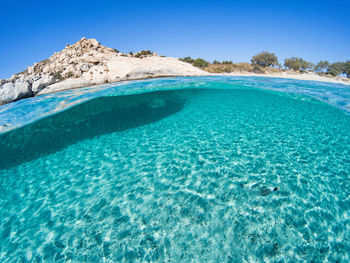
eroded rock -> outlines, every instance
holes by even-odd
[[[48,86],[56,82],[54,77],[50,75],[43,75],[42,77],[34,81],[32,85],[32,91],[34,95],[36,94],[47,86]]]
[[[208,74],[203,71],[175,58],[161,57],[147,49],[139,52],[135,55],[129,55],[101,45],[97,40],[83,38],[72,45],[67,45],[61,52],[56,52],[49,58],[33,65],[29,67],[21,73],[14,74],[10,79],[0,82],[1,86],[1,103],[3,104],[23,98],[66,89],[118,81],[163,76],[176,76],[203,75]]]
[[[0,105],[1,105],[18,100],[24,98],[32,97],[33,95],[32,91],[31,90],[31,86],[29,82],[19,80],[14,83],[10,82],[3,84],[1,88],[0,89]]]

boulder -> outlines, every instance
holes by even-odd
[[[33,92],[35,96],[36,94],[47,86],[52,84],[55,83],[55,78],[53,76],[49,75],[43,75],[42,77],[34,81],[32,85],[32,92]]]
[[[0,105],[1,105],[18,100],[24,98],[32,97],[34,95],[33,94],[31,90],[31,84],[26,81],[16,81],[15,83],[11,83],[13,82],[3,84],[1,88],[0,89]]]
[[[89,57],[91,58],[88,58],[87,57],[86,62],[91,63],[96,65],[100,63],[100,62],[97,58],[93,57]]]
[[[82,72],[87,72],[89,69],[90,68],[89,65],[85,64],[82,64],[80,69],[81,69]]]
[[[79,78],[83,73],[81,69],[77,69],[74,73],[74,77],[77,78]]]
[[[39,92],[37,95],[47,94],[50,93],[64,90],[81,87],[94,85],[93,84],[95,83],[90,82],[90,81],[79,78],[74,78],[76,79],[67,79],[48,86],[40,91]]]
[[[34,72],[34,66],[29,66],[27,69],[28,74],[33,74]]]

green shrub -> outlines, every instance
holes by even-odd
[[[209,64],[210,63],[201,58],[197,58],[199,59],[194,60],[193,65],[200,68],[204,68],[208,67]]]
[[[317,72],[325,72],[329,66],[330,65],[328,61],[326,61],[320,60],[322,61],[319,61],[316,65],[314,69]]]
[[[315,66],[312,62],[310,62],[306,61],[301,58],[299,59],[300,63],[300,70],[304,71],[309,70],[313,70]]]
[[[221,65],[222,64],[224,64],[228,65],[229,64],[233,64],[233,62],[231,61],[222,61]]]
[[[129,55],[133,56],[133,52],[131,51],[130,50]]]
[[[135,54],[135,57],[139,58],[139,57],[143,56],[152,55],[152,52],[149,50],[143,50]]]
[[[301,65],[300,60],[300,59],[296,57],[291,57],[293,58],[286,58],[284,61],[284,67],[288,69],[290,69],[296,71],[300,70]]]
[[[69,72],[65,74],[65,79],[67,79],[73,77],[74,77],[74,76],[73,72]]]
[[[327,73],[333,76],[337,76],[341,74],[345,71],[345,67],[346,67],[344,62],[337,62],[332,64],[328,67],[327,72]]]
[[[62,71],[56,71],[58,72],[54,72],[50,74],[56,79],[60,81],[61,81],[65,78],[61,75],[62,73]]]
[[[216,65],[220,64],[220,62],[216,60],[214,60],[212,64]]]
[[[294,70],[295,71],[302,71],[313,70],[315,66],[312,62],[309,62],[301,58],[293,57],[291,58],[289,58],[285,59],[284,64],[285,68]]]
[[[266,52],[262,52],[252,57],[251,62],[253,65],[257,65],[261,67],[267,67],[274,66],[278,64],[278,60],[277,56],[273,53]]]
[[[186,57],[185,57],[181,59],[180,60],[184,62],[186,62],[192,64],[193,64],[195,60],[193,59],[189,56],[188,56]]]
[[[349,60],[345,62],[343,68],[343,73],[348,77],[346,78],[350,78],[350,60]]]
[[[119,53],[119,50],[115,49],[112,49],[117,53]]]

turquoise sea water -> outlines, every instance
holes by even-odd
[[[0,185],[0,262],[350,262],[350,88],[345,85],[269,78],[199,77],[195,78],[176,78],[129,82],[68,91],[24,100],[0,107]],[[277,191],[266,194],[265,188],[279,187]]]

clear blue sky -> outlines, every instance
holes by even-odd
[[[76,1],[34,0],[30,1],[0,0],[1,13],[0,32],[0,78],[8,78],[14,73],[22,71],[28,66],[47,58],[56,51],[62,50],[67,43],[72,44],[82,37],[95,38],[104,45],[126,52],[148,49],[167,56],[182,57],[186,56],[199,57],[209,60],[231,60],[235,62],[249,62],[252,55],[264,50],[274,52],[282,62],[285,57],[299,56],[314,63],[324,58],[332,62],[350,60],[350,1],[296,0],[286,1],[278,0],[202,1],[179,0],[173,1],[134,1],[130,0],[118,1]]]

